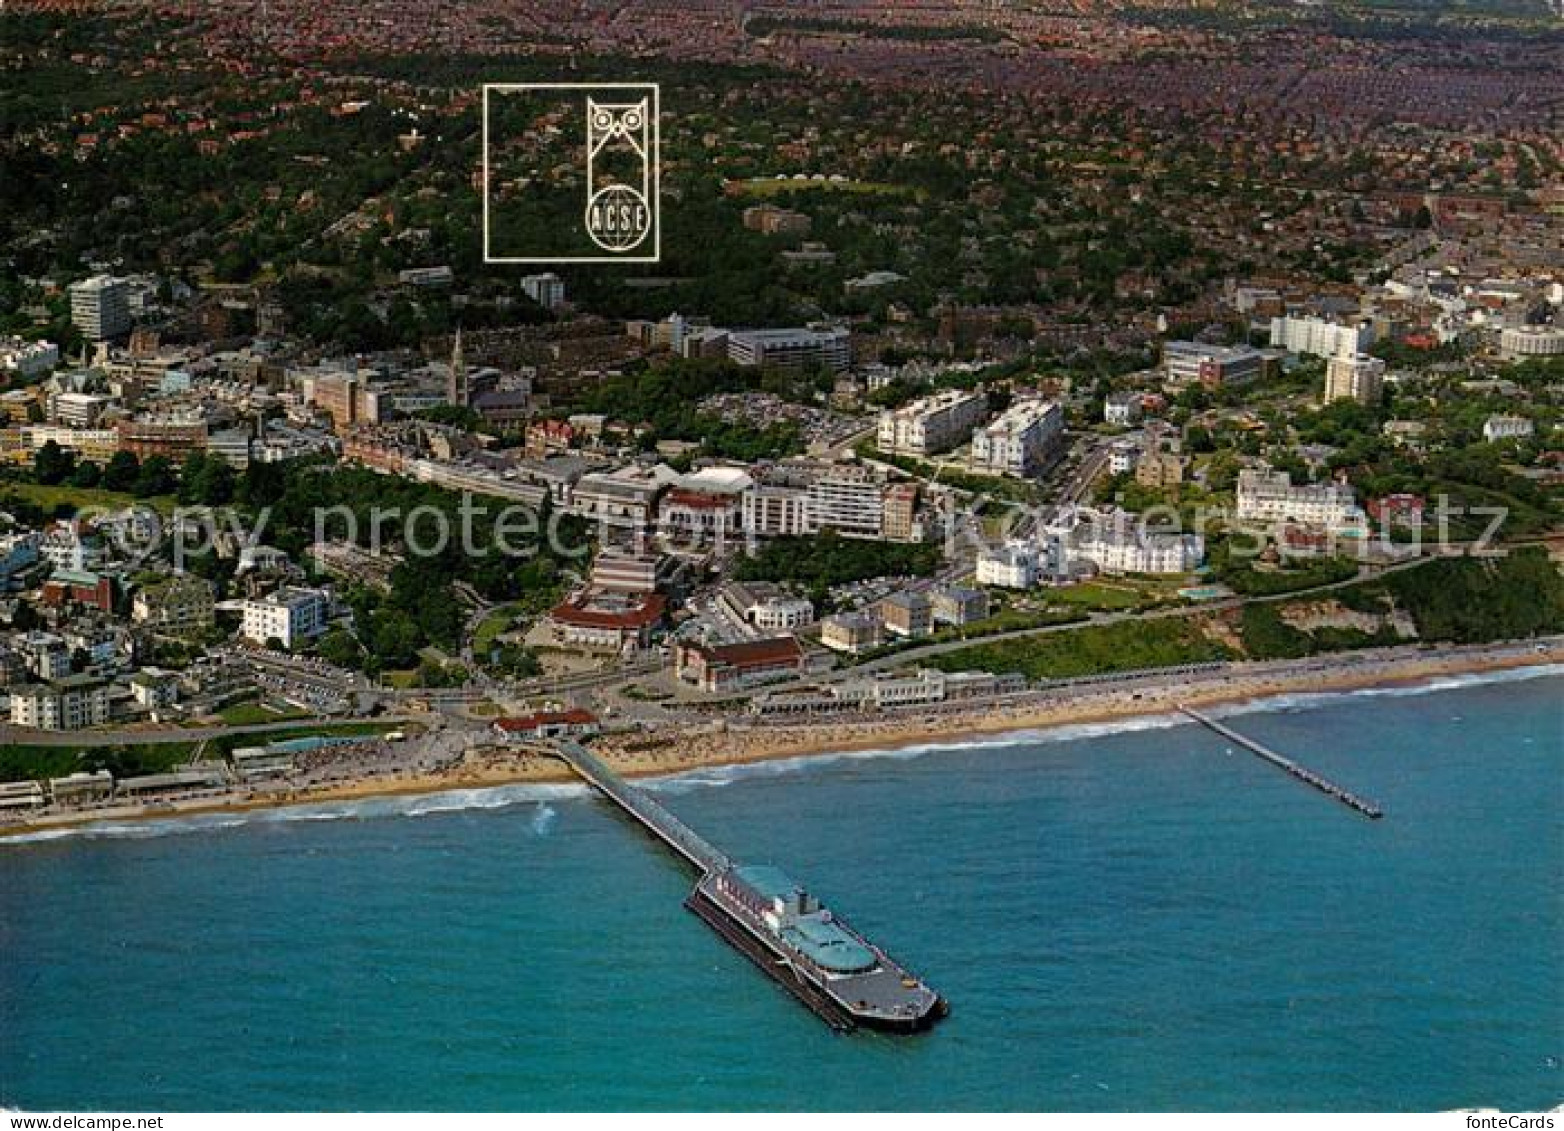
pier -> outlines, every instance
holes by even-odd
[[[701,873],[684,905],[744,956],[837,1031],[848,1032],[860,1025],[906,1034],[926,1028],[949,1010],[943,998],[843,922],[779,870],[766,866],[740,866],[577,742],[553,741],[547,749],[625,814]]]
[[[560,741],[554,744],[556,755],[593,787],[704,875],[726,871],[733,863],[721,852],[644,792],[627,782],[583,746],[572,741]]]
[[[1372,801],[1362,797],[1252,739],[1192,708],[1181,705],[1178,709],[1185,716],[1246,749],[1297,779],[1370,819],[1381,819],[1384,814],[1382,808]]]

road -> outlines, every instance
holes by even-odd
[[[851,455],[857,444],[877,434],[877,422],[847,436],[823,449],[823,458],[831,460],[839,460],[844,459]]]
[[[317,727],[326,728],[350,724],[373,723],[429,722],[428,715],[390,714],[370,719],[349,719],[326,717],[296,719],[269,723],[199,727],[179,727],[155,729],[129,729],[81,731],[42,731],[0,724],[0,742],[44,746],[66,746],[147,745],[185,741],[195,742],[237,735],[261,734]]]
[[[1193,605],[1181,605],[1141,612],[1131,610],[1096,614],[1084,620],[1026,628],[915,647],[832,672],[802,674],[767,683],[761,690],[770,692],[804,684],[825,684],[851,679],[865,673],[904,666],[976,646],[1035,637],[1090,626],[1194,616],[1242,608],[1246,605],[1290,601],[1340,590],[1369,579],[1413,569],[1433,559],[1429,555],[1382,567],[1363,566],[1353,578],[1279,594],[1257,597],[1239,597]],[[353,721],[336,718],[308,718],[269,723],[203,727],[65,732],[36,731],[0,723],[0,742],[52,746],[111,745],[145,745],[175,741],[199,741],[230,736],[266,733],[312,727],[327,727]],[[629,666],[506,685],[503,690],[516,698],[612,689],[664,670],[667,664],[660,658]],[[448,724],[437,715],[396,713],[379,716],[372,722],[420,722],[436,727]],[[754,691],[704,698],[683,705],[706,708],[749,701]],[[406,696],[433,697],[441,693],[415,690],[399,693]]]
[[[1192,616],[1239,608],[1248,604],[1287,601],[1342,589],[1368,579],[1414,568],[1431,560],[1423,556],[1382,568],[1362,567],[1356,576],[1340,581],[1265,597],[1238,597],[1201,604],[1172,606],[1147,612],[1127,611],[1096,614],[1086,619],[947,641],[898,651],[882,657],[827,673],[809,673],[767,683],[762,690],[770,692],[804,684],[826,684],[848,680],[869,672],[897,668],[938,656],[992,643],[1029,638],[1091,626]],[[748,693],[702,700],[702,706],[749,700]]]
[[[1083,460],[1080,467],[1067,479],[1061,490],[1061,505],[1077,505],[1105,468],[1111,454],[1112,439],[1102,439],[1097,442]]]
[[[1094,625],[1109,625],[1135,620],[1141,621],[1185,617],[1239,608],[1249,604],[1292,600],[1342,589],[1368,579],[1402,571],[1424,563],[1428,559],[1418,558],[1382,568],[1362,567],[1354,577],[1341,581],[1269,596],[1253,597],[1238,597],[1194,605],[1182,605],[1142,612],[1133,610],[1095,614],[1085,620],[1020,629],[962,640],[953,640],[905,650],[858,665],[847,671],[860,672],[900,666],[943,654],[990,643],[1032,637]]]

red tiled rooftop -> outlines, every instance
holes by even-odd
[[[550,613],[550,618],[560,624],[593,628],[639,628],[656,623],[663,615],[666,602],[661,594],[649,594],[637,604],[618,609],[607,609],[590,605],[590,598],[576,598],[556,606]]]
[[[524,716],[498,718],[493,724],[496,729],[509,733],[520,733],[555,725],[573,725],[577,726],[592,725],[597,722],[596,716],[582,709],[570,709],[565,711],[539,712]]]
[[[750,641],[714,646],[697,646],[709,663],[719,663],[734,667],[758,667],[787,662],[797,662],[802,656],[802,648],[794,637],[778,637],[769,639]]]

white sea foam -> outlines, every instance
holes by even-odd
[[[935,753],[1071,742],[1191,725],[1191,721],[1179,714],[1159,713],[1095,722],[1016,730],[906,746],[811,754],[781,759],[699,768],[640,783],[648,789],[674,796],[701,788],[716,787],[751,778],[777,776],[860,761],[912,759]],[[1546,664],[1494,671],[1445,676],[1410,684],[1339,691],[1287,693],[1240,701],[1205,710],[1214,717],[1280,712],[1300,712],[1360,698],[1417,696],[1489,684],[1516,682],[1538,678],[1564,676],[1559,665]]]
[[[557,812],[548,802],[539,802],[530,823],[531,828],[535,835],[540,837],[547,836],[557,818]]]
[[[1068,742],[1112,735],[1171,728],[1187,722],[1183,717],[1167,714],[1154,714],[1111,721],[1062,725],[1048,728],[1021,729],[892,747],[828,752],[741,763],[702,767],[640,782],[649,791],[673,795],[688,793],[697,789],[724,786],[739,780],[778,776],[861,761],[910,760],[933,754]]]
[[[519,784],[337,802],[311,803],[229,813],[195,814],[140,820],[109,820],[37,830],[0,839],[0,847],[69,839],[146,839],[163,836],[210,832],[239,827],[299,822],[378,819],[390,817],[417,817],[466,811],[492,810],[529,804],[539,806],[530,826],[535,835],[546,836],[557,814],[548,802],[585,797],[588,791],[584,784]]]
[[[338,802],[327,802],[242,811],[127,821],[110,820],[46,829],[0,838],[0,847],[72,839],[146,839],[161,836],[211,832],[244,826],[294,822],[416,817],[535,804],[529,827],[534,835],[547,836],[559,815],[551,803],[588,797],[588,787],[576,784],[517,784]],[[1097,722],[1010,731],[895,747],[811,754],[779,759],[705,767],[641,781],[643,788],[669,797],[749,779],[781,776],[865,761],[909,760],[940,753],[1071,742],[1189,725],[1180,715],[1161,713]],[[1261,713],[1305,711],[1359,698],[1418,696],[1482,685],[1564,675],[1557,665],[1536,666],[1450,676],[1400,686],[1274,695],[1212,708],[1208,713],[1222,717]]]
[[[1349,700],[1372,698],[1397,698],[1418,696],[1485,685],[1518,682],[1541,678],[1564,677],[1564,669],[1557,665],[1543,664],[1488,672],[1478,672],[1438,677],[1418,682],[1392,686],[1372,687],[1343,691],[1301,692],[1260,697],[1214,707],[1206,712],[1214,717],[1227,717],[1247,714],[1307,711]]]

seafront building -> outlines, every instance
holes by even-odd
[[[823,646],[834,651],[855,654],[878,647],[884,642],[884,626],[879,617],[863,612],[837,613],[821,621],[820,642]]]
[[[10,688],[10,721],[12,725],[47,730],[77,730],[106,723],[109,718],[108,684],[105,680],[84,674],[51,679],[41,683],[26,684]]]
[[[1031,589],[1038,581],[1038,557],[1034,545],[1021,541],[1014,541],[997,548],[985,549],[976,558],[976,580],[980,585],[1019,590]]]
[[[241,632],[248,640],[263,644],[276,639],[287,649],[324,633],[333,602],[330,590],[286,587],[260,598],[238,602],[243,616]]]
[[[898,408],[883,411],[878,422],[877,445],[882,452],[923,456],[937,454],[963,443],[986,414],[987,402],[984,393],[952,389],[924,398]]]
[[[1288,473],[1267,468],[1251,468],[1240,471],[1237,488],[1237,517],[1240,521],[1291,522],[1337,530],[1363,527],[1364,513],[1357,507],[1351,486],[1334,482],[1309,485],[1294,485]]]
[[[545,622],[555,643],[590,651],[630,653],[650,645],[652,630],[662,621],[666,608],[666,598],[659,593],[588,589],[574,595],[550,610]]]
[[[881,601],[876,608],[887,634],[910,639],[927,635],[932,631],[934,620],[933,603],[929,595],[922,592],[895,593]]]
[[[1074,574],[1084,562],[1105,574],[1180,574],[1196,569],[1205,557],[1204,539],[1199,534],[1151,530],[1140,517],[1121,510],[1103,511],[1080,508],[1071,512],[1057,527],[1068,565],[1065,572]]]
[[[910,671],[882,672],[825,685],[767,692],[752,699],[750,710],[753,714],[770,716],[906,710],[1016,694],[1025,690],[1026,678],[1018,673],[992,673],[981,671],[947,672],[919,667]]]
[[[176,637],[192,636],[213,626],[215,611],[214,588],[211,582],[197,575],[188,573],[175,575],[138,589],[132,601],[132,621],[158,634]]]
[[[975,430],[972,435],[970,464],[974,471],[1025,478],[1036,475],[1057,459],[1063,448],[1064,414],[1060,405],[1051,401],[1026,400],[1013,405],[992,422]]]
[[[675,669],[679,678],[708,692],[727,692],[786,677],[804,671],[807,657],[797,640],[792,635],[772,638],[711,646],[696,642],[681,642],[675,649]]]

